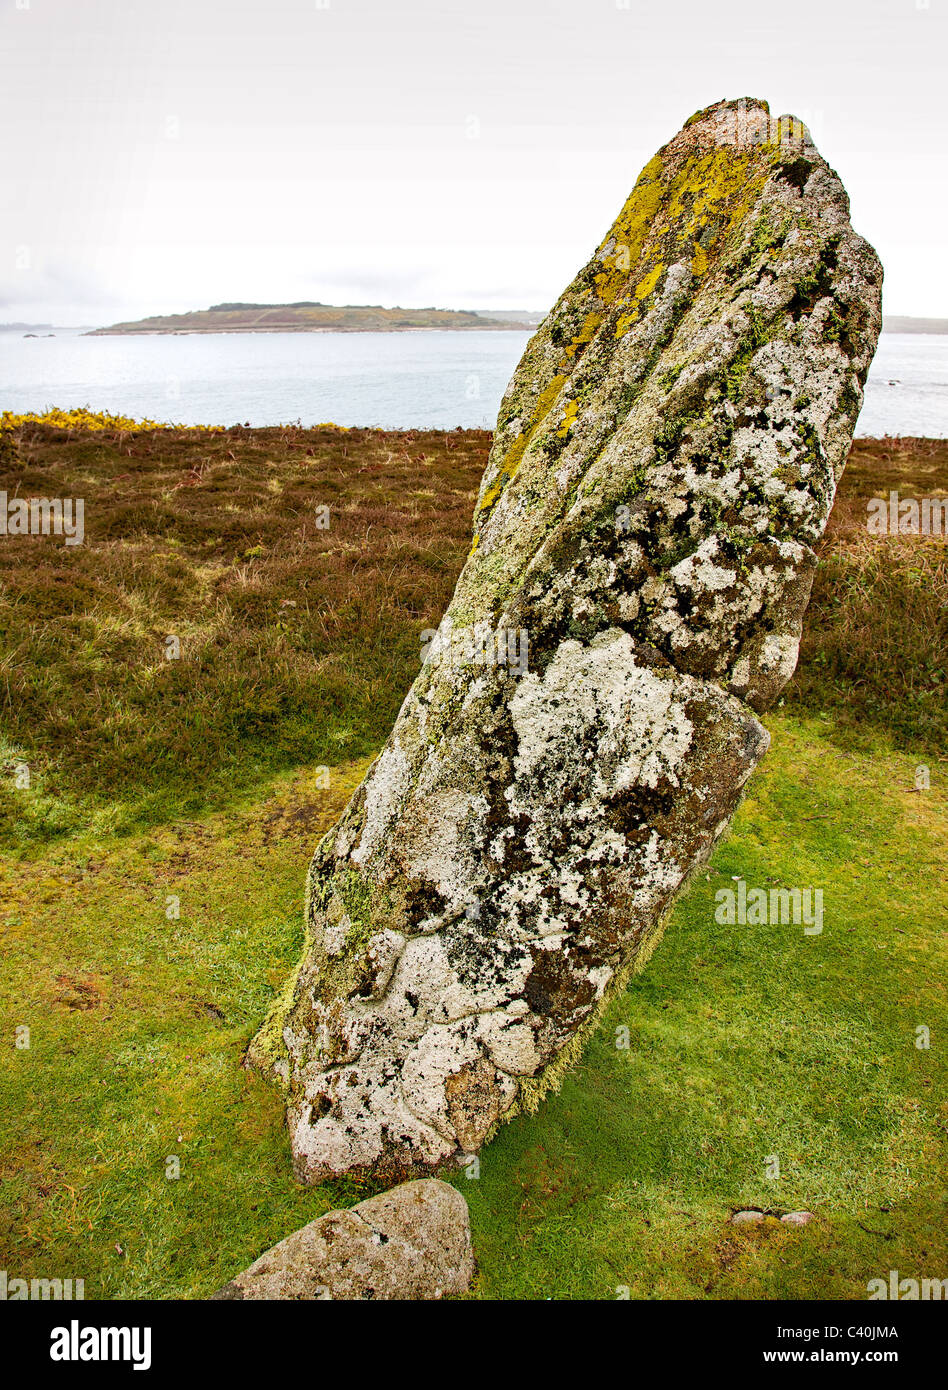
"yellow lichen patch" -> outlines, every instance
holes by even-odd
[[[610,304],[615,300],[621,287],[622,275],[614,272],[622,269],[623,255],[605,257],[605,264],[610,261],[615,262],[611,270],[598,273],[595,277],[595,282],[598,296],[603,303]]]
[[[640,301],[645,299],[653,291],[664,268],[660,261],[653,268],[640,282],[637,286],[634,292],[635,298]]]
[[[486,492],[478,508],[481,513],[493,507],[500,495],[512,475],[508,470],[505,460],[505,466],[500,472],[495,482]],[[525,436],[522,436],[511,449],[510,454],[513,454],[514,449],[519,445],[521,458],[525,443]],[[518,457],[516,466],[519,465],[520,457]]]
[[[753,158],[752,154],[737,154],[730,148],[723,148],[689,158],[661,193],[664,214],[658,227],[658,215],[653,220],[649,240],[653,246],[664,245],[664,260],[675,258],[704,232],[704,245],[691,249],[691,268],[696,275],[704,275],[709,267],[708,248],[724,229],[745,214],[765,176],[751,177]],[[647,254],[648,249],[644,242],[639,249],[640,258]],[[650,287],[636,292],[637,297],[645,297]],[[710,236],[706,233],[710,223],[715,230]]]
[[[531,435],[550,411],[559,393],[567,378],[562,374],[558,374],[551,381],[538,398],[537,405],[534,415],[533,423],[530,430]]]
[[[494,505],[510,480],[516,475],[527,447],[542,422],[549,412],[568,377],[560,372],[553,378],[538,398],[532,421],[528,429],[515,439],[507,453],[494,483],[486,492],[478,508],[480,513],[487,511]]]
[[[635,306],[642,303],[654,291],[665,268],[663,261],[658,261],[645,275],[635,287],[629,311],[621,315],[615,325],[615,339],[621,339],[638,319],[641,311]]]
[[[602,260],[603,269],[595,275],[595,291],[604,307],[628,299],[628,310],[616,321],[615,336],[621,339],[640,316],[637,306],[653,292],[667,263],[687,256],[693,274],[701,278],[710,270],[710,249],[737,220],[745,216],[767,173],[756,168],[756,155],[727,147],[693,155],[666,183],[661,179],[666,167],[659,155],[645,168],[604,244],[613,248]],[[568,369],[579,344],[589,340],[585,332],[568,348],[561,369]],[[635,285],[636,267],[652,263]]]
[[[655,292],[669,263],[686,258],[695,277],[704,277],[712,266],[712,249],[750,209],[770,171],[757,152],[738,153],[730,146],[692,154],[675,173],[659,154],[644,169],[599,252],[601,267],[593,274],[593,288],[583,287],[584,304],[598,306],[586,312],[579,332],[563,350],[556,375],[538,399],[530,424],[511,445],[479,507],[481,514],[491,508],[517,472],[526,451],[585,347],[601,328],[607,307],[615,305],[619,311],[614,327],[615,339],[622,339],[645,312],[645,302]],[[565,439],[571,429],[579,407],[570,401],[556,434]]]
[[[662,169],[662,159],[657,155],[646,168],[626,202],[610,233],[610,238],[615,240],[615,249],[603,259],[609,273],[606,295],[600,294],[606,303],[612,302],[622,282],[639,260],[663,197],[663,186],[659,176]]]
[[[578,348],[590,342],[602,320],[602,314],[592,312],[586,315],[580,332],[565,349],[566,359],[572,359]],[[568,362],[561,365],[561,371],[570,364]]]
[[[736,155],[727,148],[706,157],[693,208],[695,216],[713,211],[722,203],[741,190],[753,185],[754,180],[748,178],[751,156],[747,154]]]
[[[566,438],[572,428],[578,414],[579,404],[577,400],[573,399],[568,402],[565,408],[564,417],[562,422],[557,432],[558,438]]]

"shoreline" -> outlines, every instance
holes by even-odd
[[[300,434],[323,432],[383,435],[409,439],[424,436],[450,436],[456,434],[491,437],[495,431],[490,427],[458,424],[453,426],[409,426],[394,428],[373,424],[344,425],[329,421],[303,423],[297,420],[258,425],[189,423],[143,419],[80,408],[67,409],[51,408],[42,412],[0,411],[0,430],[14,432],[31,426],[68,433],[95,433],[107,438],[111,435],[141,433],[183,434],[192,433],[217,435],[235,433],[239,435],[294,432]],[[910,434],[883,434],[870,436],[855,435],[852,445],[875,445],[904,448],[918,446],[945,446],[947,437]]]
[[[500,331],[533,333],[538,325],[521,325],[513,323],[499,322],[480,325],[425,325],[398,327],[375,326],[370,328],[341,326],[313,327],[298,325],[282,325],[271,327],[250,326],[246,327],[203,327],[171,329],[95,329],[82,331],[79,336],[191,336],[267,334],[323,334],[327,333],[366,334],[373,333],[396,334],[443,332],[460,333],[495,332]]]

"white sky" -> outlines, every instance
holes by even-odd
[[[0,0],[0,113],[4,149],[0,217],[0,319],[95,324],[233,300],[548,308],[611,224],[643,165],[695,110],[723,97],[755,96],[804,119],[850,192],[854,226],[874,243],[886,267],[886,311],[948,317],[946,130],[947,0],[574,0],[41,0]]]

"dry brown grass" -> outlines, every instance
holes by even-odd
[[[325,429],[91,431],[26,424],[17,431],[18,457],[2,463],[0,485],[12,494],[85,498],[86,544],[70,548],[54,538],[7,538],[0,546],[0,762],[8,774],[17,756],[28,761],[40,794],[24,802],[0,779],[0,833],[23,842],[68,831],[106,809],[112,828],[197,814],[279,771],[364,757],[383,742],[419,664],[421,631],[438,623],[469,545],[473,500],[491,441],[487,431],[393,432]],[[865,530],[865,500],[897,487],[903,495],[928,495],[948,488],[948,442],[886,439],[855,444],[824,543],[797,674],[787,702],[831,715],[844,738],[882,731],[904,747],[946,747],[945,653],[948,636],[948,561],[945,543],[917,538],[872,539]],[[165,638],[180,637],[182,660],[165,660]],[[330,507],[329,530],[316,525],[319,506]]]
[[[293,429],[95,433],[28,425],[18,432],[19,461],[3,471],[8,493],[85,498],[86,544],[68,548],[58,538],[8,537],[0,547],[0,719],[7,744],[26,758],[45,791],[24,824],[8,794],[0,803],[10,834],[51,834],[69,828],[95,806],[125,807],[117,820],[190,814],[277,770],[308,764],[334,764],[369,753],[383,741],[420,661],[420,632],[440,619],[469,541],[473,496],[490,444],[486,432],[384,432]],[[173,633],[181,642],[181,660],[165,660],[165,639]],[[329,529],[318,526],[319,507],[329,507]]]
[[[897,490],[902,497],[948,495],[948,440],[904,439],[859,440],[854,444],[820,551],[821,562],[807,615],[798,671],[787,693],[788,703],[831,714],[844,736],[855,738],[882,730],[905,749],[948,751],[948,543],[942,538],[915,536],[870,536],[866,525],[868,500]]]

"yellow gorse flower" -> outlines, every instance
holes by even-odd
[[[217,425],[183,425],[170,422],[157,422],[146,418],[138,421],[127,416],[100,411],[93,411],[85,407],[65,410],[53,407],[43,412],[29,412],[20,414],[10,411],[0,412],[0,429],[14,429],[30,423],[42,424],[65,429],[83,429],[91,431],[134,431],[168,429],[193,429],[208,432],[221,432],[225,427]]]
[[[206,432],[226,432],[227,427],[222,425],[201,425],[160,422],[146,418],[139,420],[127,416],[100,411],[92,411],[87,406],[68,410],[52,407],[43,412],[29,412],[21,414],[10,411],[0,412],[0,429],[15,429],[30,423],[42,424],[63,429],[81,429],[93,431],[196,430]],[[349,431],[351,427],[339,425],[332,422],[321,422],[309,428],[343,431]]]

